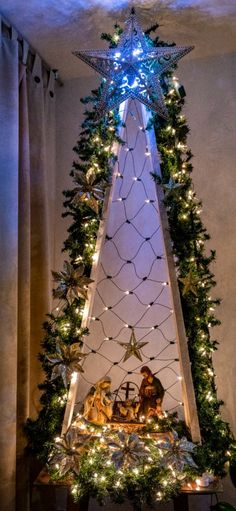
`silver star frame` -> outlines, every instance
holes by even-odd
[[[97,118],[103,117],[105,113],[117,107],[128,98],[136,99],[158,114],[162,117],[167,118],[168,114],[160,82],[160,76],[174,65],[181,58],[192,50],[193,46],[179,46],[155,47],[145,37],[140,25],[137,20],[134,9],[132,9],[130,15],[126,21],[124,30],[120,38],[119,43],[115,49],[101,50],[82,50],[71,52],[76,56],[100,73],[104,78],[105,82],[101,97],[97,106]]]

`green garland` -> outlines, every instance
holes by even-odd
[[[164,191],[172,241],[186,330],[203,444],[195,449],[194,458],[199,468],[198,473],[209,471],[221,476],[225,474],[225,465],[235,444],[228,425],[221,418],[219,411],[222,402],[217,399],[212,360],[212,354],[217,348],[217,341],[211,339],[210,329],[219,323],[214,314],[215,307],[220,301],[211,297],[210,292],[215,283],[213,275],[209,268],[215,257],[214,251],[206,257],[204,245],[209,236],[200,219],[201,203],[196,197],[190,175],[192,170],[191,151],[187,149],[186,142],[189,129],[181,112],[184,92],[178,85],[170,72],[163,76],[162,83],[170,116],[167,122],[154,114],[147,128],[154,126],[161,161],[162,179],[154,173],[153,178]],[[51,461],[55,453],[55,439],[60,433],[68,392],[68,385],[65,386],[65,375],[69,374],[74,361],[63,360],[63,346],[73,346],[77,349],[83,346],[83,336],[89,332],[81,328],[84,300],[80,292],[83,286],[76,276],[76,272],[86,278],[90,276],[103,201],[96,193],[97,188],[100,194],[110,185],[111,172],[116,158],[112,152],[113,142],[122,143],[116,132],[121,122],[117,112],[108,113],[101,122],[95,120],[95,107],[103,87],[103,82],[99,89],[92,91],[92,95],[81,101],[93,106],[92,110],[86,110],[80,138],[74,149],[77,158],[70,173],[75,184],[74,189],[64,192],[66,212],[62,215],[73,217],[63,249],[69,254],[70,261],[60,274],[54,273],[55,281],[60,284],[53,294],[63,298],[44,324],[45,337],[42,346],[43,351],[39,357],[46,375],[45,382],[38,387],[42,391],[41,402],[42,408],[37,419],[27,421],[26,430],[29,451],[45,462]],[[73,475],[72,491],[76,499],[88,494],[102,500],[109,496],[118,502],[129,497],[135,504],[150,503],[153,498],[161,500],[172,497],[179,489],[180,481],[167,466],[163,466],[156,452],[154,462],[147,464],[148,468],[136,471],[125,469],[118,487],[116,465],[103,463],[105,451],[100,449],[100,444],[97,440],[87,452],[80,455],[80,471]],[[181,423],[172,416],[160,422],[160,431],[177,430],[181,436],[185,433]],[[114,35],[102,34],[102,38],[108,41],[111,47],[115,47],[123,30],[116,24]],[[157,38],[151,40],[150,33],[159,26],[155,25],[145,32],[149,45],[162,46],[167,44]],[[55,378],[55,354],[60,357],[60,367]],[[60,471],[52,468],[52,478],[61,477]],[[192,472],[187,465],[182,472],[185,478]],[[88,187],[80,183],[87,177]],[[99,476],[94,476],[94,466]],[[153,482],[156,489],[153,495]],[[66,453],[64,445],[61,452]],[[105,454],[109,458],[109,449]]]
[[[189,129],[181,112],[184,101],[179,98],[173,87],[167,94],[168,99],[169,119],[167,124],[155,116],[152,121],[155,129],[158,148],[161,158],[162,180],[155,175],[153,177],[163,188],[165,192],[165,203],[167,210],[179,284],[184,319],[188,343],[192,374],[196,398],[203,445],[198,450],[198,464],[202,469],[211,470],[216,474],[221,476],[225,474],[225,463],[230,460],[230,448],[233,444],[234,440],[228,424],[222,420],[219,411],[223,402],[217,399],[212,354],[217,348],[218,341],[211,339],[210,329],[221,322],[215,317],[214,311],[220,300],[211,298],[211,290],[215,285],[214,276],[209,267],[215,259],[215,252],[211,251],[208,257],[205,253],[205,241],[211,239],[203,225],[200,217],[201,209],[201,203],[196,196],[190,175],[192,171],[192,152],[187,149],[186,142]],[[175,188],[171,181],[182,186]],[[173,83],[173,79],[170,75],[169,81]]]

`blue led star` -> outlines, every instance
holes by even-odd
[[[134,9],[132,9],[129,17],[125,23],[125,28],[120,38],[119,43],[115,49],[101,50],[85,50],[75,51],[72,53],[82,60],[101,74],[106,80],[102,95],[97,106],[98,113],[98,117],[102,117],[106,112],[115,108],[121,103],[130,97],[138,100],[157,113],[162,117],[167,118],[168,114],[160,82],[160,76],[177,62],[181,58],[193,49],[193,47],[178,46],[168,47],[155,47],[149,45],[136,18]]]

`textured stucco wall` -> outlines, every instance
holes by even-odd
[[[191,131],[189,138],[189,144],[195,156],[193,162],[194,166],[193,179],[198,196],[203,200],[202,218],[211,236],[207,249],[214,248],[217,252],[217,260],[212,269],[216,276],[217,286],[212,295],[221,297],[223,301],[218,311],[218,316],[223,324],[212,332],[220,341],[219,351],[214,356],[217,378],[218,394],[225,402],[223,413],[225,419],[229,421],[236,435],[236,366],[235,343],[236,311],[236,276],[234,270],[236,255],[236,203],[235,199],[236,183],[236,171],[235,167],[236,153],[236,89],[235,85],[236,73],[236,54],[229,50],[232,46],[232,39],[236,37],[229,19],[212,23],[210,18],[200,19],[198,25],[193,12],[187,32],[191,34],[191,22],[193,29],[191,42],[183,32],[180,40],[174,39],[179,43],[195,44],[198,49],[180,63],[178,75],[187,90],[187,98],[185,111]],[[96,85],[96,76],[92,75],[65,82],[64,87],[57,91],[57,172],[56,251],[55,268],[59,268],[63,259],[59,254],[64,239],[67,220],[59,220],[62,209],[61,191],[71,185],[68,174],[73,158],[72,148],[77,139],[82,118],[83,105],[78,100]],[[224,498],[236,506],[236,491],[227,481]],[[209,509],[209,501],[197,499],[193,500],[191,506],[192,511]],[[171,36],[167,32],[167,38],[172,39],[175,35],[173,21],[171,27]]]

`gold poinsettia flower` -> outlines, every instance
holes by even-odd
[[[77,474],[79,474],[80,462],[81,455],[86,451],[91,435],[79,434],[77,428],[70,428],[63,436],[58,438],[55,443],[54,448],[54,453],[49,461],[50,465],[56,467],[59,471],[61,477],[71,470]]]
[[[99,211],[99,201],[104,201],[104,193],[106,188],[108,184],[105,180],[101,179],[98,182],[98,177],[95,171],[91,168],[85,173],[81,171],[77,171],[74,175],[75,181],[77,185],[75,189],[76,193],[74,198],[74,202],[86,201],[87,204],[97,215]]]
[[[65,387],[67,387],[70,382],[70,379],[73,372],[84,372],[82,367],[80,363],[87,355],[80,351],[80,343],[75,343],[67,345],[58,339],[56,346],[56,352],[46,357],[47,359],[53,366],[51,377],[51,382],[55,379],[60,376],[62,379]]]
[[[51,271],[55,282],[58,282],[59,284],[57,288],[53,290],[53,297],[61,299],[67,299],[70,305],[74,299],[84,298],[86,301],[87,297],[87,286],[94,281],[88,277],[83,275],[84,271],[84,265],[80,264],[77,268],[74,268],[73,265],[66,261],[64,263],[64,270],[60,272]]]

